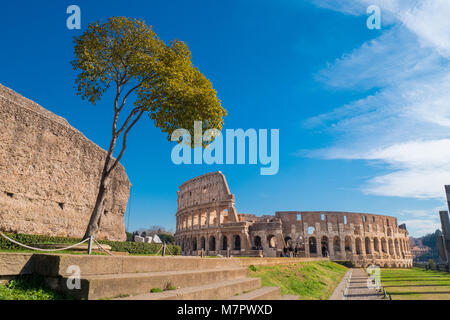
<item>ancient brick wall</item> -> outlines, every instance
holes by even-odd
[[[24,233],[57,236],[82,237],[88,223],[95,200],[101,171],[106,152],[88,139],[65,120],[0,84],[0,230]],[[125,240],[124,216],[130,191],[130,183],[123,167],[119,165],[116,169],[111,183],[112,187],[106,201],[105,211],[101,219],[101,226],[97,237],[113,240]]]

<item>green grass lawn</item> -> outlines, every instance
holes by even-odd
[[[382,284],[391,295],[393,300],[450,300],[450,274],[436,271],[432,271],[416,268],[410,269],[381,269],[381,278]]]
[[[313,261],[311,262],[301,262],[289,265],[263,266],[250,266],[250,276],[262,278],[262,286],[277,286],[281,288],[282,295],[299,295],[301,300],[327,300],[331,295],[347,271],[347,268],[338,264],[328,261]]]
[[[34,276],[22,276],[14,280],[9,281],[7,284],[3,285],[0,284],[0,300],[64,300],[68,298],[48,288],[45,284],[42,278]]]

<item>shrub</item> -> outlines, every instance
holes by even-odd
[[[164,291],[160,288],[153,288],[149,291],[152,293],[155,293],[162,292]]]
[[[39,244],[50,244],[54,243],[63,244],[68,244],[68,245],[77,243],[81,241],[80,239],[63,237],[54,237],[39,235],[17,234],[4,233],[9,237],[23,244],[31,246],[36,246]],[[8,240],[0,236],[0,250],[25,250],[25,248],[15,244]]]
[[[178,288],[175,286],[170,282],[169,281],[166,285],[165,290],[175,290]]]
[[[162,244],[148,243],[126,242],[102,240],[98,243],[110,245],[112,251],[121,252],[127,252],[131,254],[137,254],[150,255],[155,254],[159,251],[161,254],[162,250]],[[23,244],[36,247],[40,244],[68,244],[66,245],[75,244],[82,241],[78,238],[60,237],[55,237],[39,235],[17,234],[4,233],[9,237]],[[0,236],[0,250],[27,250],[24,248],[15,244]],[[169,252],[174,255],[181,255],[181,247],[174,245],[166,245]]]
[[[127,252],[131,254],[146,254],[148,255],[155,254],[159,251],[160,254],[163,250],[161,248],[162,244],[151,243],[133,242],[126,242],[110,241],[104,240],[98,242],[102,243],[107,244],[111,246],[112,251],[123,252]],[[174,255],[181,255],[181,247],[174,245],[167,245],[167,249]],[[167,251],[166,254],[170,254]]]
[[[434,260],[430,259],[427,264],[428,268],[428,269],[435,270],[436,268],[436,264]]]
[[[251,271],[256,272],[257,270],[255,266],[254,265],[250,265],[249,268]]]

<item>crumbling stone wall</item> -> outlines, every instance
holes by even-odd
[[[56,236],[82,237],[87,226],[94,205],[102,167],[106,155],[105,151],[85,137],[82,133],[70,126],[66,120],[54,114],[6,87],[0,85],[0,230],[15,232]],[[105,212],[102,216],[98,238],[114,240],[125,240],[124,216],[131,186],[124,169],[120,164],[116,169],[111,182],[112,188],[106,200]]]
[[[327,256],[332,260],[352,261],[356,266],[365,266],[375,264],[384,267],[412,267],[412,261],[408,233],[405,225],[398,226],[396,218],[384,215],[344,212],[296,212],[276,212],[275,216],[257,216],[253,214],[233,214],[231,218],[222,218],[224,211],[236,212],[234,196],[230,191],[224,175],[218,171],[189,180],[180,187],[178,200],[176,243],[182,247],[182,253],[186,255],[197,255],[199,250],[205,250],[209,255],[226,254],[249,256],[258,256],[262,254],[267,257],[277,257],[284,255],[310,258]]]

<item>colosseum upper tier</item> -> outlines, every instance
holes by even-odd
[[[0,84],[0,231],[57,236],[82,237],[86,229],[95,201],[106,152],[73,127],[64,119],[45,109],[36,103],[5,87]],[[113,240],[126,240],[124,217],[131,185],[124,169],[120,164],[113,173],[111,184],[111,191],[107,196],[99,230],[96,237]]]
[[[176,215],[176,243],[181,246],[183,255],[197,255],[201,249],[209,255],[228,255],[277,257],[282,256],[309,257],[327,257],[335,261],[350,261],[356,266],[367,266],[372,264],[384,267],[412,267],[412,261],[408,234],[405,224],[398,226],[396,217],[362,213],[320,211],[308,212],[293,211],[285,212],[276,212],[274,216],[258,216],[251,214],[238,214],[235,208],[235,197],[230,191],[225,176],[220,172],[214,172],[197,177],[182,184],[178,192],[178,209]]]

